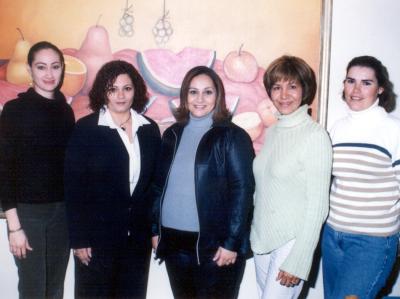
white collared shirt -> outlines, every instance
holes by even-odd
[[[145,118],[132,109],[130,111],[132,122],[132,137],[133,143],[130,143],[128,136],[126,131],[122,130],[121,127],[115,124],[109,111],[105,105],[100,111],[99,116],[98,125],[111,127],[109,129],[116,129],[124,144],[127,151],[129,155],[129,172],[130,194],[132,195],[138,181],[140,173],[141,168],[140,149],[140,145],[138,139],[137,134],[138,128],[151,123]]]

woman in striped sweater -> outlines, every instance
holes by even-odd
[[[349,109],[348,115],[336,122],[330,132],[334,151],[333,168],[333,179],[330,196],[330,210],[322,241],[324,289],[326,299],[343,298],[347,295],[357,295],[359,299],[374,298],[386,282],[395,261],[398,241],[399,222],[400,144],[400,121],[387,114],[395,108],[395,94],[386,69],[379,60],[370,56],[361,56],[351,60],[347,67],[347,73],[344,83],[343,98]]]

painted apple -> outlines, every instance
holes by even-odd
[[[254,56],[250,52],[242,51],[243,43],[238,51],[232,51],[225,57],[223,65],[224,72],[227,78],[232,81],[237,82],[245,83],[249,83],[255,80],[258,74],[258,70],[259,70],[257,62]]]

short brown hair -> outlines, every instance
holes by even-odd
[[[188,94],[191,82],[194,77],[201,75],[205,75],[209,77],[212,81],[215,87],[216,91],[216,101],[214,110],[213,115],[213,121],[216,122],[228,120],[232,117],[226,106],[224,85],[222,81],[215,71],[208,67],[204,66],[196,66],[187,72],[183,80],[180,91],[180,105],[174,114],[174,115],[178,122],[184,123],[188,121],[190,112],[188,108]]]
[[[263,78],[263,82],[267,92],[268,96],[271,97],[271,89],[275,83],[282,80],[286,81],[290,80],[294,80],[300,83],[302,88],[302,98],[301,105],[307,104],[311,105],[314,99],[316,92],[317,86],[315,74],[311,67],[302,59],[295,56],[291,56],[285,55],[278,58],[271,63],[268,67],[265,73]]]
[[[134,88],[134,96],[131,108],[137,112],[140,113],[144,112],[145,107],[148,101],[147,89],[144,80],[132,64],[121,60],[116,60],[104,64],[98,72],[95,79],[89,95],[90,101],[90,107],[94,112],[98,112],[102,107],[108,103],[108,93],[110,89],[119,75],[126,74],[130,77]]]

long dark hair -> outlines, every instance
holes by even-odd
[[[346,74],[349,72],[350,68],[355,66],[366,67],[371,68],[374,72],[378,82],[378,86],[383,88],[383,92],[378,95],[379,103],[378,101],[379,106],[383,107],[387,112],[391,112],[395,109],[396,105],[396,98],[397,96],[394,92],[393,88],[393,83],[390,81],[388,72],[386,67],[382,64],[380,60],[372,56],[359,56],[352,59],[348,64],[346,70]],[[342,98],[344,99],[344,92],[343,90]]]

